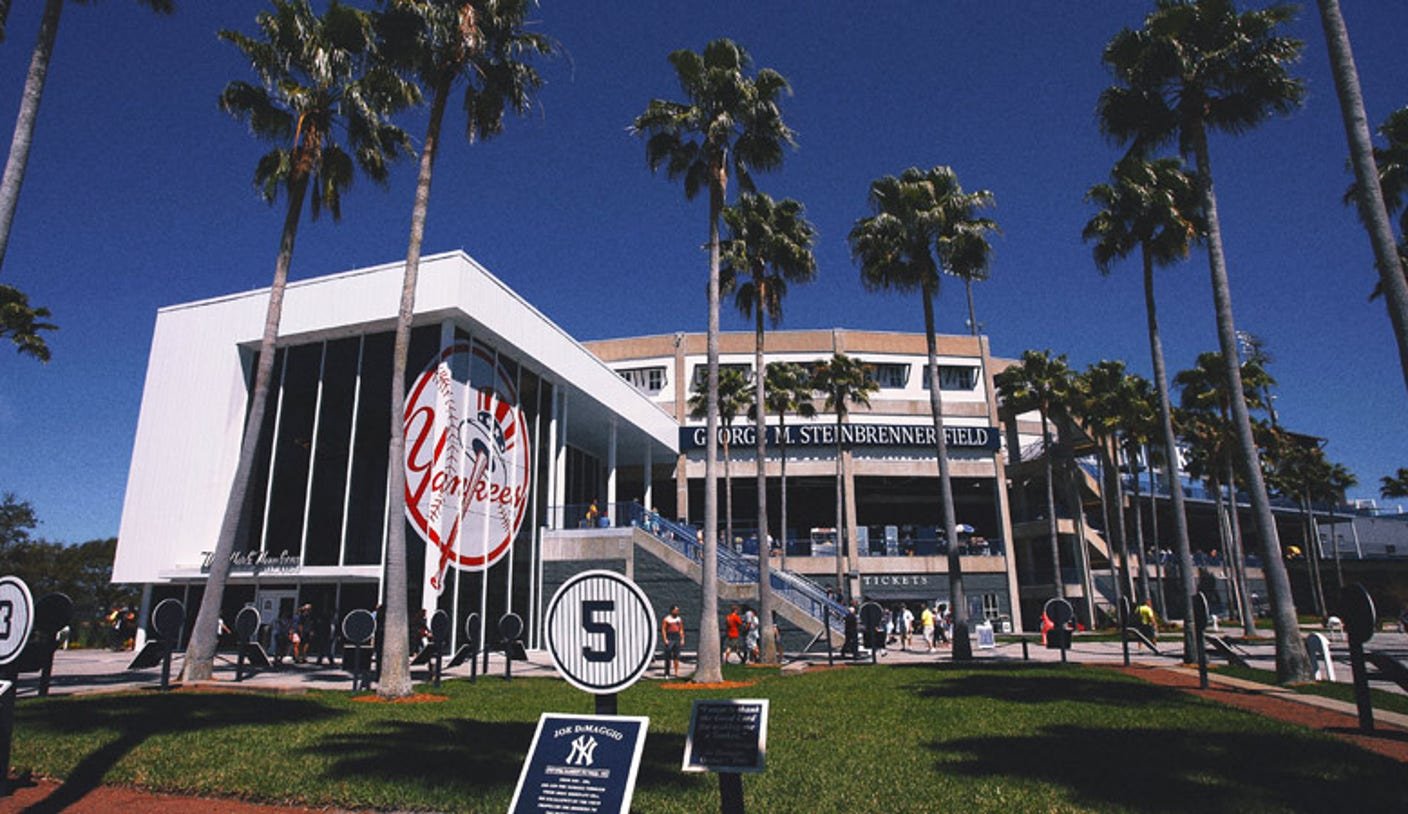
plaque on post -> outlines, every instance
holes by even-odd
[[[509,809],[512,814],[535,812],[572,812],[580,814],[624,814],[629,811],[649,719],[644,717],[558,714],[542,713]]]
[[[1367,590],[1359,583],[1347,587],[1341,594],[1341,611],[1348,640],[1355,697],[1361,731],[1371,732],[1375,729],[1364,646],[1377,629],[1377,616],[1373,601]]]
[[[693,703],[682,767],[685,772],[761,773],[765,768],[769,699],[696,699]]]
[[[364,651],[370,651],[370,644],[376,632],[376,618],[369,610],[357,609],[348,613],[343,619],[342,632],[351,656],[352,663],[351,670],[354,691],[361,689],[370,689],[371,683],[370,671],[364,671],[362,656]],[[344,653],[344,667],[346,670],[347,654]]]
[[[505,680],[511,680],[511,664],[514,659],[526,660],[526,653],[523,649],[520,638],[524,630],[524,624],[522,618],[515,613],[510,612],[501,617],[498,623],[498,629],[505,656]]]
[[[1046,645],[1047,649],[1060,649],[1062,663],[1067,662],[1067,652],[1071,645],[1075,614],[1072,605],[1064,598],[1057,597],[1048,600],[1043,609],[1043,613],[1053,626],[1047,633]]]
[[[862,629],[861,636],[864,646],[871,652],[872,664],[876,663],[878,651],[885,645],[885,635],[883,625],[883,618],[884,612],[880,605],[874,602],[865,602],[859,610],[859,616]]]
[[[695,699],[683,759],[683,770],[687,772],[713,772],[719,775],[722,814],[744,814],[741,773],[761,773],[765,767],[766,743],[769,701],[765,699]]]
[[[615,693],[630,686],[644,674],[653,658],[657,629],[655,614],[648,598],[634,582],[615,572],[599,570],[583,572],[569,579],[554,594],[546,610],[544,631],[548,650],[559,673],[575,687],[596,696],[598,714],[615,714]]]
[[[0,577],[0,617],[7,619],[8,623],[0,627],[0,686],[0,735],[0,793],[7,796],[11,791],[9,772],[14,716],[16,675],[12,662],[19,656],[29,637],[34,621],[34,602],[27,585],[19,577],[8,575]]]

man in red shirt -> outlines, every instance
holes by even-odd
[[[742,619],[739,613],[739,605],[733,604],[726,620],[726,647],[723,660],[727,661],[728,653],[732,652],[738,654],[741,663],[746,663],[746,656],[741,646],[740,631]]]

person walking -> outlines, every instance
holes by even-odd
[[[744,605],[743,623],[744,651],[755,664],[761,661],[760,650],[760,635],[761,631],[759,618],[750,605]]]
[[[914,621],[914,615],[907,605],[901,604],[898,608],[896,616],[896,625],[899,635],[902,650],[907,651],[912,636],[912,632]]]
[[[677,679],[680,675],[680,654],[685,641],[684,622],[680,615],[679,605],[671,605],[668,615],[661,620],[661,634],[664,645],[664,674],[668,677],[671,673],[671,663],[673,662],[673,674]]]
[[[724,659],[726,663],[729,653],[737,653],[741,664],[746,662],[746,656],[741,648],[740,630],[743,621],[739,613],[739,606],[734,604],[726,618],[726,643],[724,655]]]
[[[926,652],[932,652],[934,648],[935,616],[931,608],[925,603],[920,617],[923,637],[926,645]]]
[[[1138,607],[1139,626],[1140,630],[1152,642],[1157,642],[1157,616],[1148,598]]]

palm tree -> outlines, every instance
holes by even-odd
[[[1126,393],[1130,380],[1122,361],[1102,360],[1073,377],[1072,411],[1095,441],[1100,476],[1102,524],[1108,541],[1119,549],[1119,566],[1114,568],[1115,602],[1117,607],[1126,593],[1130,575],[1127,537],[1124,533],[1122,488],[1118,471],[1118,457],[1110,454],[1117,447],[1120,424],[1124,414]],[[1115,499],[1115,523],[1111,523],[1108,499],[1113,492]]]
[[[44,338],[39,332],[57,330],[57,325],[44,321],[52,315],[48,308],[40,307],[31,307],[27,294],[12,286],[0,284],[0,339],[9,338],[20,354],[30,356],[46,364],[52,356]]]
[[[274,0],[272,10],[256,16],[261,38],[225,30],[219,35],[246,54],[261,83],[229,82],[219,99],[223,110],[248,123],[256,136],[277,145],[258,161],[254,182],[271,205],[282,191],[287,204],[238,463],[184,667],[187,680],[210,679],[223,594],[267,401],[286,281],[305,197],[315,219],[325,207],[335,220],[341,216],[341,194],[353,180],[356,166],[377,183],[386,181],[389,161],[411,149],[407,135],[384,117],[416,100],[414,89],[374,57],[372,21],[368,13],[333,2],[322,16],[315,13],[308,0]],[[346,134],[345,148],[338,132]]]
[[[1244,567],[1245,559],[1237,499],[1237,486],[1246,484],[1245,478],[1238,479],[1234,463],[1237,453],[1237,439],[1232,427],[1232,406],[1223,372],[1224,364],[1219,352],[1205,352],[1198,356],[1194,367],[1176,374],[1174,381],[1180,388],[1180,404],[1197,431],[1218,437],[1205,439],[1204,444],[1218,463],[1208,465],[1222,468],[1214,479],[1226,487],[1229,519],[1228,555],[1235,564],[1234,578],[1238,580],[1238,591],[1244,598],[1249,596]],[[1240,377],[1243,387],[1242,403],[1249,409],[1262,409],[1265,405],[1261,398],[1270,393],[1270,386],[1276,382],[1258,361],[1248,360],[1240,365]],[[1243,622],[1247,637],[1258,636],[1250,606],[1243,610]]]
[[[502,133],[505,109],[526,113],[541,79],[534,67],[521,59],[528,54],[548,55],[553,49],[546,37],[524,31],[524,18],[530,6],[529,0],[394,0],[379,21],[385,50],[392,59],[410,70],[431,93],[430,115],[420,157],[407,254],[394,341],[389,451],[390,471],[388,486],[391,501],[387,518],[387,534],[385,622],[389,630],[401,631],[408,626],[404,508],[405,471],[397,462],[404,461],[404,382],[420,260],[434,166],[446,104],[457,82],[464,85],[463,107],[467,114],[466,136],[472,143]],[[395,635],[387,638],[377,693],[384,697],[400,697],[412,693],[407,635]]]
[[[1323,482],[1329,478],[1330,465],[1316,439],[1280,430],[1266,431],[1266,459],[1269,467],[1268,482],[1284,496],[1295,501],[1301,510],[1301,526],[1303,550],[1308,567],[1312,604],[1315,614],[1322,617],[1328,615],[1320,569],[1321,551],[1313,529],[1313,501],[1317,499]]]
[[[948,549],[948,566],[954,630],[954,659],[971,658],[967,626],[967,609],[958,544],[938,366],[933,299],[939,294],[940,272],[945,270],[969,280],[984,274],[991,250],[986,236],[997,229],[994,221],[977,216],[978,210],[991,206],[994,198],[988,190],[964,192],[952,168],[941,166],[925,171],[911,167],[898,176],[886,176],[870,184],[869,201],[873,214],[858,220],[848,235],[853,259],[859,264],[862,281],[867,289],[919,293],[923,309],[926,338],[930,407],[935,433],[940,481],[940,502]]]
[[[786,417],[788,413],[795,413],[801,418],[812,419],[816,414],[813,398],[814,388],[806,369],[799,364],[783,362],[772,362],[767,365],[765,397],[768,409],[778,416],[778,440],[780,460],[781,501],[780,516],[782,548],[781,566],[785,571],[788,521],[787,482],[786,470],[787,458],[787,436]]]
[[[1408,497],[1408,468],[1399,468],[1394,476],[1385,476],[1381,478],[1380,494],[1384,499],[1395,498],[1403,498]]]
[[[1235,324],[1208,147],[1208,129],[1240,134],[1275,115],[1294,111],[1304,96],[1304,84],[1287,73],[1287,65],[1300,56],[1301,42],[1278,35],[1278,28],[1294,16],[1292,6],[1276,5],[1260,10],[1238,12],[1230,0],[1159,0],[1140,30],[1124,29],[1109,42],[1102,57],[1118,82],[1101,93],[1098,110],[1101,128],[1110,137],[1141,155],[1176,138],[1182,153],[1193,156],[1196,168],[1195,180],[1203,199],[1209,262],[1219,340],[1230,392],[1241,392]],[[1300,635],[1251,423],[1244,403],[1232,399],[1233,426],[1238,440],[1239,460],[1250,493],[1265,562],[1267,582],[1276,623],[1277,680],[1290,682],[1310,679],[1310,663]]]
[[[1342,590],[1345,586],[1339,545],[1336,535],[1336,520],[1335,509],[1337,505],[1345,501],[1347,491],[1358,484],[1358,478],[1343,464],[1332,462],[1322,480],[1317,485],[1317,492],[1330,504],[1330,538],[1333,549],[1338,589]]]
[[[766,497],[766,418],[767,412],[764,317],[776,327],[782,317],[782,305],[789,283],[806,283],[815,279],[816,265],[812,251],[816,230],[804,217],[802,204],[790,198],[775,202],[764,193],[743,194],[737,203],[722,213],[730,234],[722,248],[721,293],[734,293],[737,309],[755,320],[754,406],[759,555],[759,602],[763,629],[761,658],[764,663],[777,663],[776,638],[770,634],[773,625]]]
[[[727,545],[733,545],[733,498],[730,469],[731,457],[730,451],[731,429],[738,416],[744,414],[753,400],[752,389],[745,374],[733,366],[720,370],[717,394],[718,416],[724,431],[722,435],[722,447],[724,459],[725,493],[725,529]],[[688,401],[692,418],[697,420],[707,417],[708,391],[702,387],[703,382],[696,381],[695,391]]]
[[[1139,560],[1140,568],[1138,585],[1142,601],[1149,601],[1152,597],[1148,568],[1151,550],[1156,579],[1157,607],[1161,614],[1168,615],[1168,606],[1165,594],[1162,549],[1156,525],[1157,512],[1151,508],[1151,524],[1150,545],[1145,544],[1141,489],[1142,483],[1141,461],[1152,465],[1145,454],[1149,440],[1156,433],[1157,421],[1156,399],[1151,383],[1141,376],[1130,373],[1122,384],[1116,421],[1124,448],[1124,457],[1129,462],[1132,478],[1135,540],[1140,552]]]
[[[1408,284],[1395,242],[1385,198],[1390,194],[1383,180],[1383,165],[1377,166],[1360,84],[1347,29],[1338,0],[1317,0],[1350,151],[1350,161],[1356,177],[1355,191],[1358,211],[1368,233],[1379,274],[1379,287],[1386,295],[1385,299],[1398,348],[1402,375],[1408,386]]]
[[[1050,350],[1039,351],[1029,350],[1024,352],[1019,363],[1009,367],[994,377],[995,385],[1005,404],[1014,414],[1034,410],[1038,411],[1041,425],[1046,484],[1046,511],[1056,596],[1065,596],[1065,588],[1061,573],[1058,523],[1054,498],[1053,443],[1050,429],[1051,423],[1066,416],[1072,388],[1072,373],[1063,354],[1055,357]]]
[[[869,397],[879,389],[870,373],[868,364],[837,351],[832,358],[819,364],[811,376],[811,383],[816,391],[825,395],[824,409],[833,413],[836,419],[836,536],[835,557],[838,596],[849,593],[845,575],[843,552],[848,537],[853,550],[855,545],[854,535],[843,532],[855,523],[855,518],[845,519],[843,487],[845,482],[845,459],[843,453],[843,425],[847,423],[851,405],[870,406]]]
[[[1094,259],[1101,274],[1108,275],[1114,262],[1127,257],[1138,247],[1142,258],[1146,319],[1158,407],[1159,433],[1168,461],[1177,461],[1177,445],[1173,427],[1167,375],[1154,295],[1154,269],[1184,259],[1200,230],[1199,196],[1195,184],[1183,171],[1182,162],[1174,157],[1145,161],[1131,155],[1114,166],[1109,183],[1093,186],[1086,198],[1102,208],[1084,227],[1083,239],[1095,242]],[[1170,466],[1170,495],[1174,526],[1175,552],[1179,560],[1185,608],[1191,607],[1192,595],[1196,592],[1183,489],[1175,470]],[[1184,633],[1185,660],[1195,659],[1194,630],[1185,624]]]
[[[750,58],[745,50],[726,38],[709,42],[701,53],[681,49],[670,54],[670,60],[687,102],[653,99],[645,111],[632,122],[632,132],[647,136],[646,155],[652,172],[664,166],[669,179],[683,179],[686,198],[691,200],[703,189],[709,190],[709,262],[707,352],[707,388],[709,402],[705,430],[712,439],[718,427],[718,361],[720,250],[719,223],[726,201],[730,171],[744,191],[754,191],[750,172],[774,169],[781,164],[785,147],[794,144],[793,134],[783,121],[777,101],[790,90],[787,80],[774,70],[763,68],[749,78]],[[705,454],[705,529],[699,654],[696,681],[715,682],[722,680],[717,614],[717,454],[713,443],[709,443]]]
[[[1186,444],[1186,472],[1190,478],[1202,480],[1213,495],[1222,550],[1229,568],[1234,594],[1245,636],[1252,639],[1258,636],[1253,609],[1248,592],[1237,512],[1235,480],[1231,466],[1230,447],[1231,434],[1223,417],[1209,408],[1180,408],[1174,414],[1180,436]],[[1223,489],[1225,480],[1228,487],[1225,499]]]
[[[18,200],[26,169],[39,109],[56,40],[64,0],[46,0],[38,37],[27,73],[11,146],[3,173],[0,177],[0,267],[3,265]],[[174,0],[139,0],[145,5],[160,13],[169,14],[174,11]],[[3,31],[9,8],[7,1],[0,16],[0,39],[3,39]]]

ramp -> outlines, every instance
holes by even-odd
[[[1248,668],[1249,664],[1246,659],[1244,652],[1239,652],[1240,648],[1236,648],[1220,636],[1204,633],[1204,640],[1209,649],[1213,651],[1219,656],[1226,659],[1232,665],[1243,668]]]
[[[1408,692],[1408,667],[1388,654],[1380,652],[1365,651],[1365,658],[1367,662],[1377,668],[1377,672],[1370,674],[1368,678],[1372,681],[1393,682]]]

